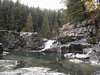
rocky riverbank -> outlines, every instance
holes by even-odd
[[[95,30],[94,26],[88,25],[89,26],[85,26],[87,25],[85,21],[80,24],[75,24],[77,25],[72,24],[68,24],[70,23],[64,25],[60,30],[60,35],[58,40],[61,42],[62,46],[63,47],[61,47],[65,57],[67,59],[71,62],[80,63],[88,63],[94,65],[99,65],[100,63],[100,54],[99,56],[100,50],[100,44],[98,38],[96,38],[93,34],[97,33],[95,31]]]
[[[59,73],[54,71],[50,71],[50,68],[40,67],[41,66],[37,67],[32,66],[34,64],[32,61],[34,60],[33,57],[37,60],[39,60],[40,61],[36,61],[35,60],[35,64],[39,63],[40,65],[42,60],[43,62],[42,66],[43,64],[48,65],[48,64],[53,66],[56,68],[60,67],[59,70],[64,73],[74,75],[74,71],[78,75],[82,74],[77,72],[78,71],[81,69],[85,69],[81,71],[87,72],[82,75],[89,75],[93,72],[91,71],[95,72],[95,69],[96,68],[89,65],[95,65],[95,66],[100,65],[100,42],[96,37],[91,37],[91,32],[88,31],[90,31],[94,28],[92,27],[84,26],[86,25],[84,21],[82,24],[75,25],[71,24],[66,24],[60,29],[60,33],[57,39],[49,40],[51,39],[45,39],[41,37],[38,33],[34,32],[20,32],[20,33],[8,31],[4,32],[5,31],[1,32],[0,33],[1,36],[1,33],[4,34],[0,39],[4,49],[3,53],[0,54],[4,55],[5,52],[9,52],[9,53],[7,57],[6,56],[7,60],[9,55],[10,57],[9,59],[13,58],[13,59],[17,60],[16,57],[19,59],[22,55],[24,59],[23,60],[25,61],[27,56],[31,55],[32,59],[28,58],[27,61],[28,63],[25,64],[30,64],[32,65],[25,68],[22,62],[21,67],[22,68],[18,67],[16,69],[17,64],[16,66],[11,64],[9,66],[8,63],[12,63],[11,60],[3,64],[7,64],[5,68],[5,65],[1,65],[1,74],[3,75],[7,75],[8,72],[9,74],[10,75],[15,75],[19,74],[24,75],[39,75],[41,74],[46,75],[44,74],[51,75],[64,75],[63,73]],[[49,63],[43,63],[47,61],[44,60],[48,60],[51,62]],[[15,56],[12,56],[10,55],[14,53]],[[89,69],[89,74],[87,70],[87,69],[88,67]],[[97,70],[100,68],[98,67],[100,66],[96,67]],[[77,70],[74,69],[77,67]],[[95,33],[95,31],[93,30],[94,32],[92,33]],[[0,65],[2,63],[1,61]],[[74,67],[74,68],[72,67],[73,65]],[[73,70],[72,72],[70,71]],[[20,60],[22,60],[21,58]],[[5,59],[4,61],[6,61]],[[37,64],[36,66],[38,66]],[[88,28],[90,29],[87,29]],[[52,54],[53,53],[55,54]],[[52,56],[53,55],[55,56]],[[55,62],[57,63],[54,63]]]
[[[65,75],[64,73],[58,73],[59,72],[53,71],[50,68],[44,68],[44,67],[28,67],[28,68],[16,68],[18,66],[18,64],[20,64],[20,63],[18,63],[18,61],[15,60],[0,60],[0,75]],[[16,68],[16,69],[15,69]]]
[[[0,31],[0,37],[1,35],[0,42],[1,43],[2,43],[4,48],[9,49],[11,49],[16,50],[14,49],[19,50],[24,50],[22,49],[27,50],[38,50],[42,49],[45,41],[37,32],[32,33],[34,32],[20,32],[20,33],[12,31]]]

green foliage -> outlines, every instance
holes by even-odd
[[[84,4],[82,0],[65,0],[65,4],[67,8],[65,12],[66,17],[66,21],[69,22],[74,22],[75,23],[83,21],[85,19],[84,15],[85,17],[84,12],[85,12],[84,5]]]
[[[59,10],[57,13],[57,19],[58,27],[59,25],[61,28],[64,23],[64,11],[63,10]]]
[[[96,37],[94,36],[92,37],[91,37],[87,39],[88,43],[92,44],[96,44],[98,41]]]
[[[21,31],[32,31],[40,33],[41,31],[41,27],[44,34],[44,30],[48,30],[51,34],[53,33],[52,30],[53,30],[57,31],[55,30],[62,25],[63,25],[63,23],[62,19],[63,15],[62,15],[63,13],[59,10],[58,12],[53,10],[41,10],[40,8],[36,8],[32,7],[31,8],[20,3],[20,0],[16,0],[18,1],[15,3],[11,0],[0,0],[0,30],[12,30],[20,32]],[[46,15],[48,18],[46,21],[44,18],[45,18],[45,14],[48,14]],[[31,13],[31,16],[29,16],[29,13]],[[48,29],[43,29],[43,28],[47,28]],[[46,22],[47,20],[47,23],[46,24]],[[48,24],[49,25],[45,25],[47,24]],[[45,35],[47,35],[46,33]]]
[[[48,21],[48,17],[46,13],[43,18],[43,23],[41,29],[42,35],[45,37],[50,37],[48,36],[50,32],[49,22]]]
[[[30,13],[27,18],[26,25],[23,29],[22,31],[27,32],[32,32],[33,31],[33,27],[32,16]]]

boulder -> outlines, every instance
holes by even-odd
[[[90,48],[91,46],[91,45],[87,43],[86,39],[83,39],[79,40],[67,43],[68,44],[63,44],[61,45],[61,49],[63,53],[69,53],[67,52],[72,53],[72,52],[75,53],[79,53],[77,52],[82,53],[83,53],[84,49],[86,48]]]
[[[3,47],[8,48],[6,49],[15,50],[13,49],[20,50],[25,50],[23,49],[28,50],[28,49],[31,50],[39,50],[43,48],[43,44],[44,42],[42,37],[36,32],[20,32],[20,33],[12,31],[4,31],[0,32],[0,33],[2,37],[1,39],[0,37],[0,42],[3,43]]]
[[[83,53],[83,48],[81,44],[71,44],[69,47],[69,53]]]
[[[6,38],[7,40],[8,32],[6,31],[0,31],[0,43],[2,43],[5,48],[7,45],[8,44]]]
[[[25,43],[24,47],[32,50],[41,50],[43,47],[44,41],[42,37],[37,33],[35,32],[36,33],[28,32],[21,32],[20,34],[22,38],[23,38]],[[23,34],[25,35],[22,35]]]
[[[75,41],[77,39],[75,37],[71,36],[68,36],[64,37],[60,37],[59,36],[58,41],[62,43],[60,44],[65,44],[69,42]]]
[[[3,50],[2,43],[0,43],[0,59],[2,59],[3,55]]]
[[[85,23],[81,24],[77,24],[75,28],[74,25],[66,24],[60,29],[60,32],[58,40],[59,41],[63,44],[77,40],[80,40],[87,37],[88,35],[87,31],[88,31],[86,26],[82,25]]]

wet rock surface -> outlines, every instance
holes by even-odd
[[[63,26],[60,30],[60,34],[58,39],[59,43],[60,41],[62,46],[61,47],[61,48],[64,54],[65,58],[69,59],[69,61],[74,62],[81,63],[85,62],[84,63],[94,64],[95,65],[99,65],[100,61],[100,53],[99,55],[100,51],[100,44],[98,42],[97,38],[93,36],[96,36],[91,34],[93,33],[94,35],[95,33],[94,26],[89,25],[87,26],[86,27],[86,23],[85,21],[80,24],[75,25],[71,24],[69,24],[69,23]],[[68,29],[65,28],[69,27],[68,28]]]
[[[60,73],[53,71],[49,68],[39,67],[33,67],[25,68],[21,68],[13,69],[17,66],[18,62],[15,60],[0,60],[0,75],[66,75],[64,73]]]
[[[28,48],[32,50],[39,50],[43,48],[44,47],[42,47],[44,42],[42,37],[36,32],[32,33],[28,32],[21,32],[20,35],[24,40],[25,42],[25,46],[23,47]]]
[[[18,64],[16,60],[0,60],[0,72],[5,71],[13,70],[17,65]]]
[[[2,43],[0,43],[0,59],[2,59],[3,55],[3,50]]]
[[[12,49],[21,50],[19,49],[24,50],[22,49],[31,50],[39,50],[43,48],[43,43],[44,43],[43,39],[38,33],[34,32],[35,33],[31,32],[23,32],[17,33],[19,32],[5,31],[1,31],[0,33],[2,37],[1,39],[0,37],[1,40],[0,41],[3,45],[4,48]]]

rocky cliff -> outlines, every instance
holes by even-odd
[[[43,48],[44,39],[43,41],[43,39],[38,33],[34,32],[35,33],[31,32],[19,32],[21,33],[10,31],[0,31],[1,38],[0,39],[0,43],[2,43],[4,48],[8,49],[12,49],[15,50],[13,49],[21,50],[19,49],[24,50],[22,49],[26,50],[24,49],[29,50],[39,50]]]
[[[60,34],[58,40],[59,41],[60,41],[63,46],[61,47],[62,51],[64,54],[65,58],[67,58],[73,62],[77,62],[75,61],[79,62],[79,60],[82,64],[82,62],[94,64],[99,64],[100,62],[100,54],[99,56],[100,50],[100,45],[98,37],[95,36],[97,36],[96,34],[96,30],[94,25],[87,24],[87,22],[85,21],[81,22],[83,23],[79,23],[75,25],[76,24],[71,24],[69,23],[64,25],[60,30]]]

